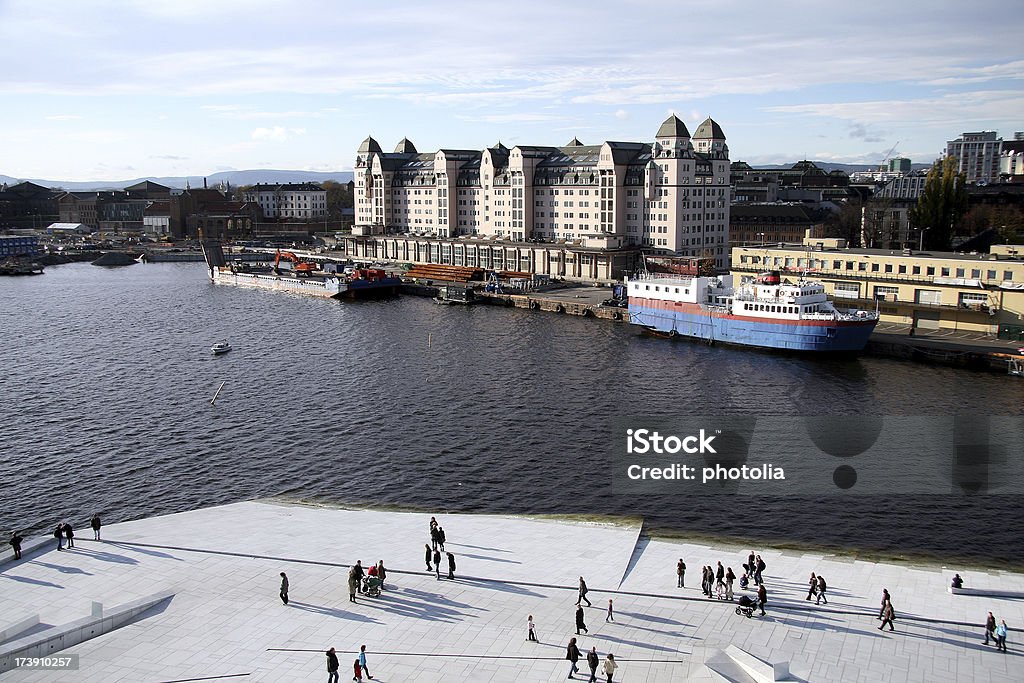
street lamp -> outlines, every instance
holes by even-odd
[[[764,247],[764,241],[765,233],[763,232],[756,233],[760,239],[760,245]]]
[[[922,228],[920,232],[919,251],[923,251],[923,247],[924,233],[930,228]]]

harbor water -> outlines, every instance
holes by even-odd
[[[1009,530],[1024,511],[1022,496],[902,495],[842,496],[838,491],[799,497],[669,495],[627,496],[613,492],[608,449],[613,421],[624,416],[747,415],[751,416],[1021,414],[1021,379],[875,358],[807,358],[646,338],[628,325],[509,308],[436,306],[428,299],[401,297],[380,301],[339,301],[212,285],[201,263],[159,263],[108,269],[80,263],[48,268],[43,276],[0,279],[0,491],[0,530],[44,531],[64,518],[82,526],[94,512],[113,522],[272,495],[334,505],[391,506],[441,513],[445,511],[642,517],[653,532],[734,539],[738,545],[789,543],[861,551],[870,556],[919,555],[984,564],[1019,565],[1024,537]],[[209,346],[222,339],[235,350],[215,357]],[[910,447],[892,457],[927,459]],[[209,401],[224,382],[215,406]]]

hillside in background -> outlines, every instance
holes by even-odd
[[[328,180],[346,183],[353,179],[352,171],[319,172],[290,170],[259,169],[255,170],[221,171],[204,177],[208,187],[218,186],[221,182],[228,183],[233,187],[263,183],[322,182]],[[175,189],[184,189],[187,185],[193,188],[203,188],[204,176],[172,177],[160,177],[150,176],[120,181],[82,181],[78,182],[24,178],[16,178],[0,174],[0,182],[12,185],[26,180],[45,187],[59,188],[71,191],[86,191],[120,189],[148,180]]]

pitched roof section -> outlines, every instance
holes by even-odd
[[[379,144],[371,137],[367,137],[361,144],[356,153],[382,153],[382,150]]]
[[[714,139],[725,140],[726,136],[719,125],[709,117],[702,123],[701,123],[693,137],[704,139]]]
[[[663,122],[656,135],[657,138],[690,137],[688,130],[683,122],[674,114]]]
[[[403,138],[397,145],[394,151],[395,153],[408,154],[416,154],[417,150],[411,141],[407,138]]]
[[[566,143],[565,147],[581,147],[585,145],[581,142],[578,138],[574,136],[574,138],[567,143]]]

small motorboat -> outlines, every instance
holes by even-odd
[[[222,341],[216,343],[212,345],[211,350],[214,355],[219,355],[224,354],[231,351],[232,349],[231,345],[227,341]]]

